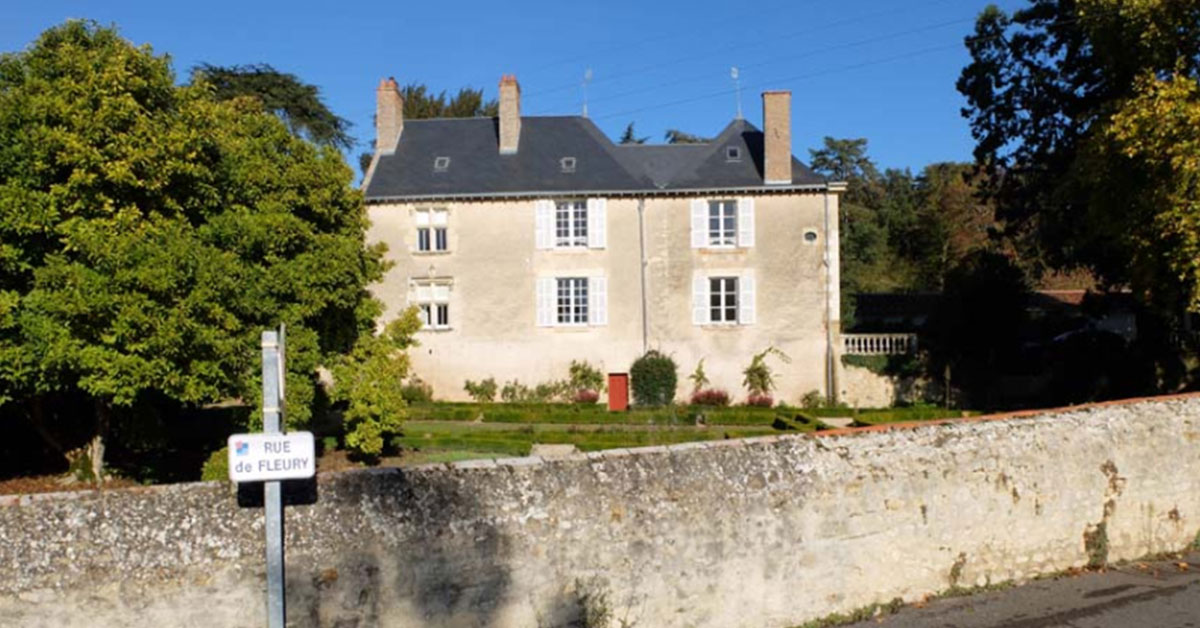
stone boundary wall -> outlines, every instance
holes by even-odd
[[[289,625],[302,627],[483,626],[528,627],[581,625],[589,611],[608,609],[614,618],[639,627],[782,627],[896,598],[913,601],[948,588],[1020,580],[1073,567],[1182,549],[1194,541],[1200,522],[1200,396],[1174,396],[1047,411],[875,428],[600,452],[551,461],[526,458],[326,474],[318,479],[316,503],[287,508]],[[0,498],[0,626],[262,626],[265,615],[261,510],[240,506],[226,483],[201,483],[149,488]]]

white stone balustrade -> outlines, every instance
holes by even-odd
[[[869,333],[867,334],[843,334],[843,354],[848,355],[900,355],[917,351],[917,335],[909,333]]]

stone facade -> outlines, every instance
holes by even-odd
[[[690,238],[692,197],[608,198],[605,202],[604,247],[537,248],[534,199],[478,202],[371,204],[369,240],[387,243],[393,267],[372,292],[385,303],[385,322],[419,300],[417,292],[421,284],[445,285],[449,328],[419,333],[420,346],[410,352],[416,373],[431,384],[438,398],[463,399],[463,381],[493,377],[499,382],[515,379],[527,384],[564,378],[571,360],[587,360],[605,372],[624,372],[649,347],[671,355],[679,365],[681,382],[702,358],[713,385],[726,390],[736,399],[743,397],[742,372],[754,354],[774,345],[792,358],[788,365],[771,358],[779,386],[777,398],[795,403],[809,390],[826,391],[826,306],[831,310],[835,336],[839,319],[837,291],[825,289],[827,271],[831,286],[837,287],[837,193],[787,193],[758,195],[753,202],[754,245],[723,248],[693,248]],[[604,322],[570,326],[539,326],[537,283],[540,278],[601,276],[607,285]],[[738,276],[743,288],[752,279],[754,319],[750,324],[697,324],[693,316],[695,281],[718,276]],[[432,212],[445,212],[447,251],[418,252],[417,221]],[[832,270],[826,269],[826,237],[831,239]],[[701,202],[739,198],[730,194],[701,198]],[[825,211],[830,213],[830,232],[825,231]]]
[[[1187,547],[1200,527],[1200,396],[1178,397],[920,425],[601,452],[551,461],[527,458],[330,474],[318,478],[316,503],[287,508],[289,626],[484,626],[517,627],[577,625],[585,606],[602,604],[631,626],[781,628],[896,598],[911,601],[953,587],[991,584]],[[239,507],[227,484],[207,483],[156,488],[0,498],[0,625],[21,627],[110,626],[250,627],[264,625],[262,511]]]

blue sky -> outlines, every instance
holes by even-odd
[[[793,150],[803,161],[824,136],[869,138],[871,156],[884,167],[919,167],[934,161],[969,160],[973,143],[960,110],[964,102],[953,86],[968,57],[962,42],[987,2],[972,0],[769,0],[754,3],[701,0],[662,2],[611,0],[604,2],[408,2],[365,0],[339,3],[208,0],[204,2],[44,0],[7,0],[0,28],[0,51],[24,49],[42,30],[70,18],[87,18],[118,26],[125,38],[171,56],[181,80],[195,63],[231,64],[268,63],[319,86],[330,108],[355,123],[352,131],[366,151],[373,137],[374,88],[381,77],[394,76],[400,83],[423,82],[436,91],[481,86],[493,98],[501,73],[515,73],[522,86],[522,114],[579,114],[583,104],[583,76],[590,67],[593,78],[587,89],[589,115],[615,140],[630,121],[639,133],[658,143],[667,128],[714,136],[735,116],[737,102],[729,68],[739,66],[743,115],[760,126],[763,89],[790,89],[793,94]],[[996,0],[1007,11],[1025,4],[1023,0]]]

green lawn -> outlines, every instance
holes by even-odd
[[[401,434],[393,439],[393,444],[404,452],[403,457],[406,464],[446,462],[469,459],[528,455],[534,444],[571,444],[583,451],[636,447],[814,431],[821,428],[820,417],[853,417],[861,426],[891,422],[929,420],[961,415],[961,411],[951,411],[929,406],[873,410],[771,408],[682,406],[611,413],[601,404],[518,404],[430,403],[411,406]],[[697,425],[698,416],[703,416],[705,425]]]

